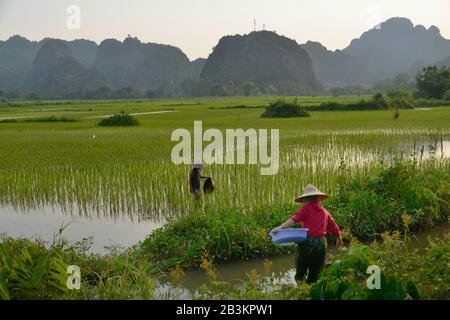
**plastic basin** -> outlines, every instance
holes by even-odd
[[[285,229],[281,230],[275,234],[271,233],[270,234],[271,237],[273,242],[277,244],[298,243],[307,240],[308,236],[308,233],[309,229],[299,228],[293,228],[291,229]]]

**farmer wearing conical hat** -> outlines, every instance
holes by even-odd
[[[204,179],[210,179],[210,177],[205,177],[201,175],[201,171],[204,167],[204,165],[200,163],[195,163],[192,167],[189,177],[189,181],[190,191],[194,196],[196,200],[200,199],[201,195],[200,190],[201,184],[201,180]]]
[[[295,278],[297,282],[302,282],[307,275],[306,283],[313,283],[317,281],[325,263],[327,246],[325,237],[329,233],[336,237],[338,247],[342,247],[343,245],[340,229],[329,212],[322,206],[320,202],[328,198],[328,195],[320,191],[314,185],[308,185],[304,191],[303,195],[296,198],[295,202],[304,204],[290,219],[272,231],[274,233],[299,223],[301,223],[303,228],[308,229],[308,240],[298,243],[296,258],[296,274]]]

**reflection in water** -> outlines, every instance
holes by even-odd
[[[64,212],[57,208],[45,207],[39,209],[17,210],[9,206],[2,206],[0,209],[0,233],[5,233],[12,237],[24,237],[30,239],[39,239],[51,243],[57,235],[62,226],[67,226],[62,233],[62,237],[72,243],[91,237],[93,238],[93,244],[90,251],[97,253],[107,253],[107,247],[129,247],[143,240],[154,230],[160,227],[162,223],[157,223],[150,221],[132,221],[128,216],[120,216],[113,218],[81,216],[77,214],[71,214]]]
[[[162,164],[155,165],[155,169],[146,163],[135,163],[126,166],[94,168],[81,171],[68,168],[36,168],[32,175],[27,172],[14,172],[10,175],[0,173],[0,178],[7,186],[2,193],[4,206],[0,206],[0,232],[27,237],[39,237],[49,241],[63,223],[72,222],[63,235],[73,241],[94,235],[93,251],[102,252],[105,245],[117,244],[124,247],[142,240],[153,230],[164,223],[167,219],[193,210],[194,201],[186,188],[186,172],[178,166],[169,167],[174,170],[159,170]],[[367,169],[382,157],[391,159],[400,154],[405,158],[414,158],[419,162],[429,158],[450,159],[450,141],[438,136],[434,139],[411,139],[393,144],[391,152],[387,145],[365,144],[353,137],[349,140],[335,137],[326,137],[306,147],[297,140],[287,141],[280,159],[281,169],[277,177],[260,177],[258,168],[240,167],[238,177],[234,166],[210,166],[207,171],[217,181],[218,191],[203,200],[205,208],[229,207],[231,203],[250,207],[266,203],[289,201],[302,185],[312,181],[331,189],[343,157],[348,167]]]

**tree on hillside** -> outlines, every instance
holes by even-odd
[[[279,94],[278,88],[273,85],[269,85],[266,89],[266,94],[270,96],[275,96]]]
[[[431,66],[425,68],[418,74],[416,78],[418,93],[419,96],[426,98],[432,98],[441,99],[446,91],[450,88],[450,69],[443,68],[439,69],[435,66]]]
[[[250,81],[247,81],[243,83],[242,87],[242,91],[243,95],[248,96],[255,96],[260,94],[260,90],[259,89],[254,82]]]
[[[388,91],[412,91],[415,89],[415,85],[414,81],[410,78],[408,74],[403,73],[398,75],[393,78],[386,79],[375,83],[373,87],[375,89],[374,90],[387,92]]]
[[[211,94],[212,96],[221,97],[229,96],[230,94],[226,85],[215,85],[211,90]]]

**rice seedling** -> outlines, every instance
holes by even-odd
[[[420,162],[430,157],[441,158],[443,165],[448,162],[448,152],[450,110],[444,108],[429,112],[407,110],[398,122],[392,123],[388,112],[380,111],[354,112],[312,112],[311,118],[287,119],[260,119],[261,109],[208,109],[214,107],[233,105],[259,106],[268,102],[267,97],[242,99],[182,100],[137,103],[89,102],[77,103],[77,108],[93,108],[93,112],[98,114],[132,110],[145,111],[160,110],[163,104],[176,104],[178,113],[147,115],[139,119],[142,125],[135,128],[95,128],[95,119],[87,119],[74,123],[15,123],[1,128],[0,145],[0,202],[20,208],[48,205],[56,206],[85,215],[102,215],[112,218],[125,214],[136,220],[143,219],[162,220],[194,211],[195,204],[187,189],[188,166],[174,166],[169,159],[173,144],[170,140],[171,130],[180,127],[192,127],[193,121],[203,119],[205,126],[223,130],[236,127],[235,116],[240,116],[239,128],[277,128],[281,129],[280,170],[277,176],[261,177],[259,166],[237,165],[211,165],[206,170],[216,183],[216,191],[203,199],[202,208],[245,208],[289,202],[303,186],[310,182],[326,187],[328,193],[336,190],[340,164],[343,159],[354,176],[357,172],[372,172],[381,156],[389,161],[397,157],[414,157]],[[331,98],[299,98],[301,105],[311,105],[327,101]],[[357,101],[357,98],[342,97],[339,101]],[[17,113],[24,107],[11,108]],[[49,104],[49,109],[58,107]]]

